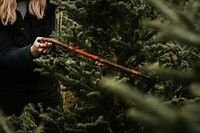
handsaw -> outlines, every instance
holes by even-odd
[[[70,45],[68,45],[64,43],[59,41],[52,38],[42,37],[40,40],[40,42],[44,43],[45,42],[50,42],[57,45],[67,48],[67,49],[82,55],[90,58],[94,60],[96,60],[102,63],[104,63],[114,67],[125,71],[137,76],[143,77],[149,79],[151,79],[148,76],[141,74],[137,71],[133,69],[117,64],[110,61],[106,59],[93,54],[89,53],[85,51],[74,47]]]

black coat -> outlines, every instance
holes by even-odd
[[[54,98],[50,100],[45,98],[55,93],[58,86],[58,82],[56,79],[44,77],[37,73],[32,72],[37,65],[33,63],[33,59],[31,56],[29,51],[30,47],[33,43],[36,37],[48,37],[51,33],[55,26],[55,5],[47,4],[45,15],[43,19],[39,20],[34,16],[29,14],[28,11],[23,21],[20,13],[17,10],[17,21],[12,25],[4,26],[0,23],[0,107],[8,114],[13,114],[11,113],[19,114],[23,107],[26,103],[31,102],[35,103],[47,101],[47,106],[54,106],[60,103],[58,99],[58,95]],[[9,111],[13,109],[15,111]]]

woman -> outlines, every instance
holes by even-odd
[[[50,107],[62,106],[62,101],[59,89],[59,85],[57,80],[53,78],[48,77],[44,77],[38,74],[33,72],[33,70],[37,65],[33,63],[33,59],[39,57],[40,55],[49,53],[52,49],[52,44],[47,42],[43,43],[40,43],[40,37],[48,37],[51,33],[55,26],[55,8],[53,5],[49,4],[49,0],[0,0],[0,19],[1,17],[0,26],[0,108],[8,115],[20,115],[22,112],[24,106],[28,103],[43,103],[45,107]]]

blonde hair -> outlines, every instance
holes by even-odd
[[[16,0],[0,0],[0,18],[3,25],[12,24],[15,22],[17,17],[16,12],[17,3]],[[30,14],[35,16],[39,19],[42,19],[43,18],[46,5],[46,0],[29,0],[28,7],[29,12]]]

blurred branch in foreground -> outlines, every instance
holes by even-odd
[[[200,131],[200,124],[199,126],[200,119],[199,110],[200,112],[199,105],[199,104],[192,102],[184,105],[183,109],[173,108],[174,107],[168,105],[161,101],[156,97],[149,95],[145,94],[145,95],[140,92],[137,90],[128,86],[129,85],[122,84],[115,81],[110,78],[104,78],[101,82],[102,85],[106,88],[115,93],[121,97],[126,101],[131,104],[133,104],[137,106],[135,107],[131,107],[127,112],[129,117],[132,119],[140,121],[156,129],[159,131],[166,133],[199,133]]]

